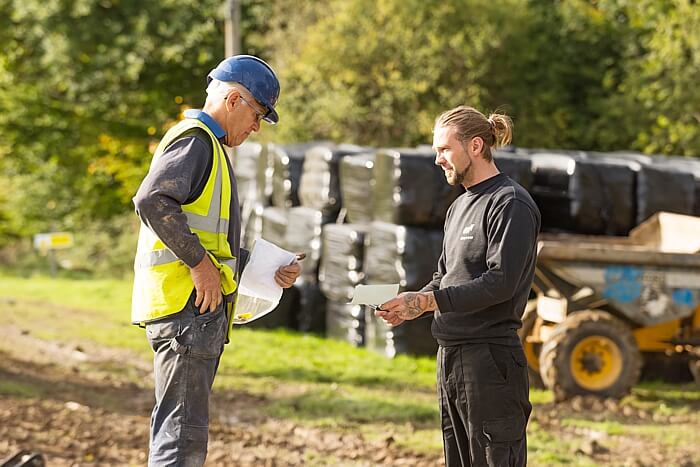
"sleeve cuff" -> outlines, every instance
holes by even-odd
[[[199,264],[202,260],[203,259],[206,252],[203,247],[202,247],[199,253],[185,259],[186,258],[181,258],[185,263],[188,267],[193,268]]]
[[[433,291],[434,297],[439,309],[440,313],[450,312],[453,311],[450,304],[449,297],[445,289],[441,289]]]

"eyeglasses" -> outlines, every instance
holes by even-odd
[[[265,116],[266,113],[258,110],[242,96],[239,96],[242,101],[255,112],[256,116],[256,121],[259,123],[261,119]]]

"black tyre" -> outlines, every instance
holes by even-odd
[[[573,313],[555,327],[548,341],[544,343],[540,355],[540,374],[546,387],[553,391],[555,400],[560,401],[578,395],[593,395],[601,397],[620,397],[629,393],[632,387],[639,379],[642,361],[640,353],[630,327],[607,312],[595,310]]]

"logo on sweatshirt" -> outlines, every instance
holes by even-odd
[[[475,224],[472,223],[465,227],[462,232],[462,237],[461,235],[460,240],[470,240],[474,238],[473,234],[472,236],[471,234],[474,228]]]

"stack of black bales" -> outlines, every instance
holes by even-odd
[[[375,183],[373,193],[373,219],[396,224],[442,228],[446,212],[450,205],[463,191],[460,187],[450,186],[446,181],[443,170],[434,164],[435,153],[414,149],[389,149],[378,151],[375,158],[374,173]]]
[[[399,283],[401,291],[416,291],[428,283],[436,269],[442,247],[443,227],[446,213],[450,205],[464,191],[460,186],[454,187],[447,183],[443,170],[434,164],[434,154],[426,150],[406,149],[379,150],[375,157],[374,176],[375,181],[373,203],[375,221],[371,223],[367,239],[364,266],[366,284],[380,284]],[[402,353],[423,354],[433,354],[437,346],[430,332],[431,319],[425,318],[406,322],[395,328],[388,327],[369,310],[366,314],[366,346],[390,356]]]
[[[323,333],[325,328],[325,298],[321,292],[318,280],[318,266],[321,255],[321,243],[322,227],[325,221],[322,211],[304,206],[300,206],[287,209],[287,230],[282,246],[289,251],[305,254],[305,259],[301,262],[302,268],[302,273],[295,285],[300,295],[300,306],[296,313],[297,317],[296,329],[305,332]]]
[[[297,311],[299,308],[300,296],[299,291],[293,287],[284,290],[280,303],[274,311],[246,326],[256,328],[295,328],[297,323]],[[261,238],[270,242],[283,248],[285,243],[288,231],[288,215],[287,210],[272,206],[263,207],[260,214],[261,234]]]
[[[251,247],[255,239],[260,237],[262,230],[262,209],[269,204],[269,193],[267,199],[264,194],[265,190],[265,179],[260,175],[261,169],[264,176],[265,170],[260,167],[267,159],[267,145],[254,142],[245,142],[230,151],[230,157],[236,180],[241,216],[242,245],[247,248]]]
[[[263,149],[263,145],[255,142],[245,142],[230,151],[230,157],[237,184],[237,191],[241,208],[249,201],[255,201],[258,199],[257,190],[257,168]]]
[[[302,176],[303,168],[307,150],[320,145],[327,145],[330,143],[320,142],[310,142],[308,143],[303,143],[283,145],[270,145],[270,154],[272,169],[272,205],[282,208],[289,208],[300,205],[299,194],[299,188]]]
[[[532,162],[533,182],[530,191],[542,214],[542,230],[574,232],[585,234],[610,235],[626,235],[635,225],[635,206],[634,199],[636,174],[640,166],[636,161],[617,158],[588,156],[580,154],[542,153],[529,154]]]
[[[418,291],[431,280],[441,253],[443,234],[442,230],[418,227],[404,226],[376,221],[372,224],[366,245],[365,262],[365,281],[369,284],[385,284],[398,283],[401,291]],[[395,328],[387,327],[381,319],[375,317],[371,309],[366,309],[366,343],[367,347],[391,357],[404,353],[429,355],[438,348],[430,330],[431,321],[430,316],[406,322]]]
[[[527,190],[531,190],[533,181],[532,164],[531,160],[528,154],[516,154],[511,152],[499,151],[493,151],[494,162],[501,173],[503,173]]]
[[[339,187],[339,163],[344,157],[361,152],[361,148],[348,145],[334,146],[326,142],[318,142],[286,147],[285,155],[278,151],[275,157],[273,181],[273,204],[286,208],[288,222],[286,240],[282,245],[288,250],[306,254],[306,258],[302,263],[302,275],[295,286],[300,294],[300,307],[297,313],[297,329],[302,331],[324,333],[326,325],[326,297],[322,294],[318,277],[318,267],[321,256],[321,245],[322,225],[335,221],[341,208],[341,197]]]
[[[370,152],[349,157],[342,158],[339,165],[340,190],[346,221],[354,224],[371,222],[373,213],[373,195],[375,183],[373,175],[375,156],[374,152]]]
[[[368,152],[368,148],[352,145],[341,145],[334,147],[323,145],[318,145],[307,150],[299,188],[299,196],[301,205],[310,208],[320,210],[326,221],[332,222],[336,220],[342,206],[342,196],[340,188],[340,163],[347,156]]]
[[[318,277],[322,292],[328,299],[326,311],[326,334],[330,337],[347,341],[356,346],[364,345],[364,336],[365,320],[364,311],[361,306],[349,304],[353,295],[353,290],[355,286],[364,282],[363,266],[365,237],[369,228],[368,224],[327,224],[323,229],[322,251]]]

